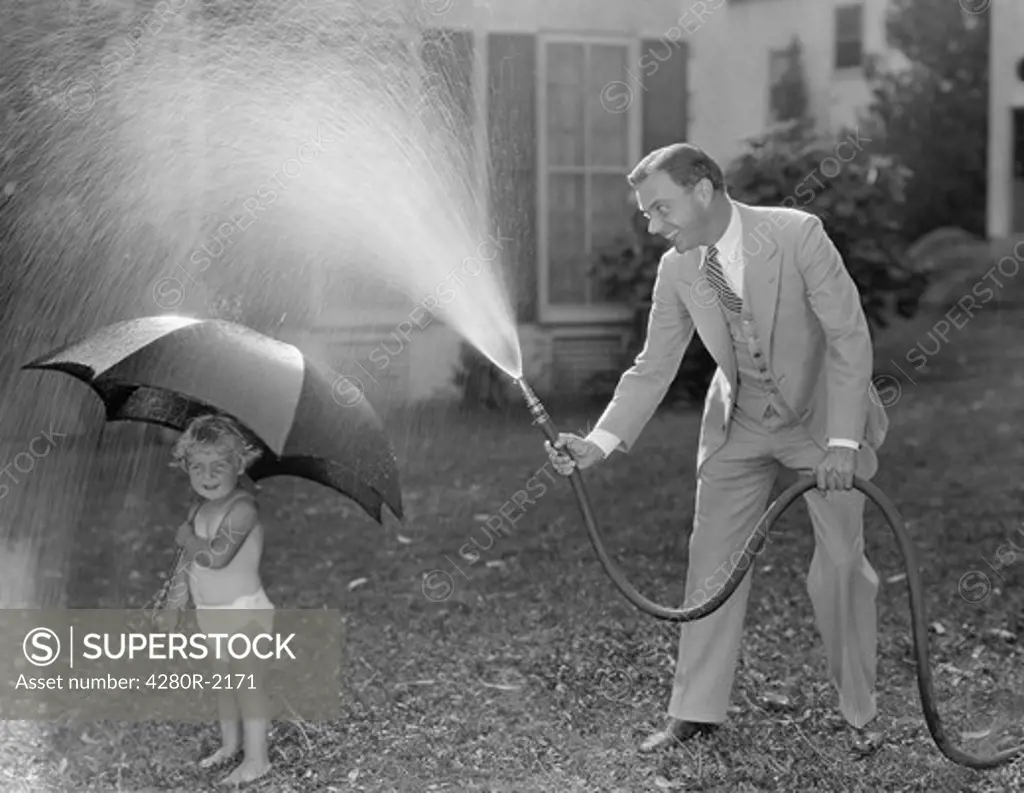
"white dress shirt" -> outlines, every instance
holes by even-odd
[[[742,219],[734,204],[731,202],[731,217],[726,229],[716,245],[719,253],[718,259],[722,267],[723,272],[730,286],[737,295],[745,300],[744,278],[745,261],[742,243]],[[606,457],[613,451],[619,448],[621,440],[607,430],[595,429],[587,436],[587,440],[598,446]],[[844,447],[859,450],[859,443],[849,439],[829,438],[828,446]],[[707,246],[698,246],[702,264],[706,254]]]

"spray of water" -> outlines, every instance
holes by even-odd
[[[1,356],[3,464],[11,463],[38,434],[53,429],[81,439],[73,453],[53,453],[2,500],[3,531],[39,540],[58,536],[82,514],[85,495],[66,484],[87,479],[95,462],[90,447],[102,418],[93,396],[68,379],[17,372],[19,365],[49,348],[117,319],[172,311],[210,315],[219,299],[240,299],[243,322],[273,332],[281,316],[306,326],[313,274],[327,266],[351,279],[353,294],[371,278],[390,284],[447,323],[514,378],[522,374],[506,255],[513,230],[486,224],[483,166],[451,93],[428,74],[417,43],[428,13],[414,0],[372,29],[361,1],[211,3],[189,0],[53,4],[11,0],[0,13],[0,282],[6,341]],[[373,320],[372,302],[360,298],[348,309],[355,321]],[[124,442],[136,458],[128,470],[144,470],[137,435],[125,430]]]
[[[319,2],[287,7],[261,0],[222,20],[199,3],[176,0],[177,11],[145,26],[132,13],[79,21],[77,35],[104,36],[103,48],[88,53],[72,27],[52,32],[50,44],[57,54],[31,67],[28,84],[35,94],[18,123],[35,166],[12,202],[25,213],[18,220],[33,249],[14,263],[48,257],[46,278],[73,283],[89,252],[98,257],[80,277],[86,290],[101,288],[108,302],[137,315],[182,307],[163,279],[177,278],[186,293],[241,292],[250,307],[280,302],[284,293],[294,311],[312,270],[324,264],[361,282],[370,274],[396,285],[409,299],[430,309],[508,371],[520,369],[503,256],[509,231],[485,225],[483,174],[453,97],[444,82],[428,72],[419,45],[427,16],[417,2],[387,15],[375,14],[370,28],[361,2]],[[67,295],[48,294],[47,303]]]

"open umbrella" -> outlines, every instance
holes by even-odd
[[[380,523],[385,503],[399,519],[404,515],[396,459],[378,416],[365,398],[352,399],[351,385],[332,377],[293,346],[265,336],[244,326],[225,321],[166,315],[129,320],[107,326],[81,341],[66,345],[21,367],[25,369],[54,370],[67,373],[88,384],[105,404],[107,421],[137,420],[182,431],[192,418],[210,411],[228,413],[264,444],[264,454],[248,472],[253,481],[277,475],[293,475],[321,483],[351,498]]]

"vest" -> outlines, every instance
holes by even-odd
[[[262,548],[263,538],[259,534],[260,524],[256,525],[245,539],[232,560],[224,567],[217,569],[206,568],[202,560],[197,564],[193,564],[189,572],[192,597],[198,608],[207,605],[204,598],[204,593],[221,589],[234,578],[246,582],[255,575],[258,579],[258,567]],[[238,492],[221,506],[214,520],[209,521],[207,526],[215,536],[225,518],[235,503],[245,498],[252,499],[252,494],[244,490]],[[197,536],[209,540],[205,533],[201,535],[197,532]]]
[[[754,318],[745,297],[741,311],[736,313],[727,308],[722,300],[716,301],[722,311],[732,339],[738,375],[738,389],[734,406],[771,431],[797,423],[797,416],[784,400],[772,374],[767,366],[767,360]]]

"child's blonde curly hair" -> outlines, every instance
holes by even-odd
[[[179,468],[187,472],[189,457],[198,448],[213,448],[220,452],[235,455],[239,461],[242,471],[246,471],[262,454],[262,450],[248,438],[246,433],[234,419],[226,415],[204,414],[192,420],[177,441],[172,451],[173,462],[170,467]]]

